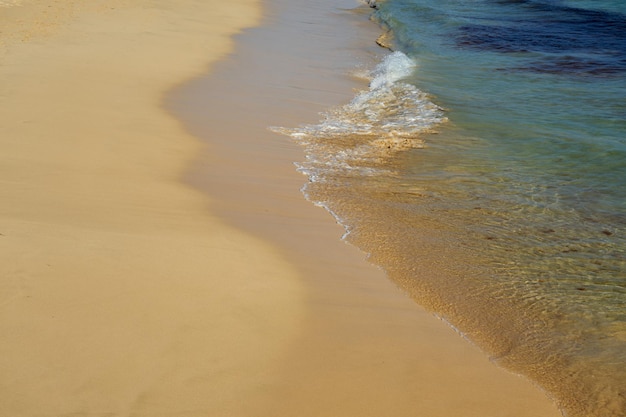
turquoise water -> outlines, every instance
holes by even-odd
[[[381,265],[396,283],[488,352],[499,364],[533,379],[551,395],[567,416],[626,416],[626,7],[619,1],[429,0],[389,0],[375,4],[374,17],[391,35],[391,52],[368,74],[358,71],[354,75],[367,78],[370,86],[343,107],[329,110],[319,124],[279,130],[304,144],[308,158],[298,166],[311,180],[304,191],[308,198],[332,212],[347,229],[347,239],[371,254],[372,261]]]

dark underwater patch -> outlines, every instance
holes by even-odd
[[[531,61],[514,69],[534,72],[595,75],[599,76],[626,72],[626,16],[616,13],[568,7],[551,3],[523,0],[500,0],[496,2],[508,8],[499,21],[488,24],[470,24],[460,27],[455,38],[458,47],[487,51],[540,55],[539,60],[535,55]]]

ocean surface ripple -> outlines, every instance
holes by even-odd
[[[626,122],[626,9],[622,2],[607,0],[481,0],[466,2],[450,0],[389,0],[376,2],[375,18],[392,34],[393,51],[368,75],[369,89],[359,92],[349,104],[327,111],[319,123],[293,128],[273,128],[304,145],[306,160],[297,165],[310,179],[303,192],[312,201],[329,209],[347,229],[347,239],[362,249],[421,304],[440,315],[486,351],[499,364],[531,378],[546,390],[569,417],[621,417],[626,415]]]

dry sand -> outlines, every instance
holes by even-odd
[[[184,167],[201,146],[158,106],[167,87],[205,70],[209,62],[223,56],[232,46],[229,36],[260,18],[256,1],[238,0],[207,5],[204,1],[133,1],[101,2],[34,1],[0,11],[3,42],[0,96],[0,278],[0,415],[8,417],[37,416],[165,415],[169,416],[248,415],[244,398],[261,389],[295,331],[302,310],[301,289],[293,268],[271,246],[223,224],[208,215],[206,197],[179,182]]]
[[[260,10],[256,1],[113,1],[101,3],[43,0],[39,1],[0,1],[0,81],[0,348],[0,416],[380,416],[557,416],[554,406],[527,381],[495,367],[480,352],[401,294],[357,250],[339,242],[340,229],[325,212],[304,201],[297,190],[302,181],[288,161],[278,158],[277,169],[255,179],[260,183],[272,183],[281,199],[272,209],[271,196],[243,208],[220,192],[208,197],[187,185],[180,179],[208,172],[226,175],[226,166],[251,162],[228,160],[218,144],[207,150],[161,107],[164,93],[183,80],[199,75],[232,49],[231,35],[260,21]],[[257,236],[265,236],[252,226],[252,235],[224,223],[209,212],[210,206],[220,210],[236,207],[238,217],[274,230],[278,244],[285,235],[307,245],[280,248]],[[244,174],[225,184],[240,195],[252,180]],[[247,134],[265,132],[266,126],[250,117]],[[190,174],[187,168],[193,158],[197,168]]]

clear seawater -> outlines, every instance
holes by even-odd
[[[499,364],[532,379],[551,395],[566,415],[580,417],[617,417],[626,415],[626,2],[605,0],[379,0],[372,12],[392,50],[376,68],[353,74],[367,79],[370,85],[342,107],[329,110],[318,124],[278,130],[303,143],[308,158],[298,168],[310,178],[304,191],[308,198],[331,211],[346,228],[346,238],[370,254],[372,261],[382,266],[396,283],[486,351]]]

